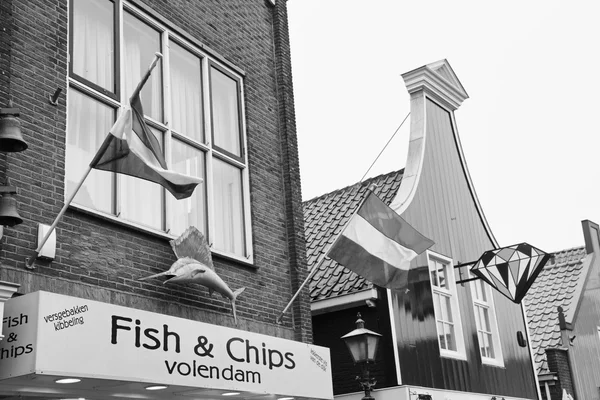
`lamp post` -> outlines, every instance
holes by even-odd
[[[381,335],[377,333],[364,328],[364,320],[362,320],[360,313],[357,313],[356,329],[342,337],[348,348],[355,363],[361,365],[362,375],[356,377],[365,395],[361,400],[375,400],[371,395],[372,387],[376,385],[376,380],[370,377],[369,364],[374,363]]]

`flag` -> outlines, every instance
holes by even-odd
[[[342,265],[376,285],[392,289],[401,289],[406,285],[408,272],[411,260],[435,243],[421,234],[384,203],[373,193],[369,191],[368,196],[346,225],[343,231],[333,244],[327,255]]]
[[[202,182],[201,178],[189,176],[172,171],[168,169],[158,141],[145,122],[140,96],[137,89],[130,99],[130,106],[123,112],[114,124],[98,152],[90,164],[92,168],[124,174],[160,184],[172,194],[176,199],[183,199],[191,196],[196,186]]]

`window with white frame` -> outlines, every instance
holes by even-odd
[[[455,280],[452,260],[441,255],[429,251],[427,252],[431,286],[433,298],[437,332],[441,356],[464,359],[466,359],[465,348]]]
[[[490,286],[480,279],[477,279],[471,282],[471,290],[473,302],[473,306],[477,332],[477,338],[479,346],[482,363],[500,366],[504,366],[500,339],[493,298]]]
[[[195,226],[206,235],[214,251],[241,259],[249,259],[251,249],[248,177],[243,110],[243,80],[238,73],[171,30],[166,26],[125,2],[118,0],[70,0],[70,47],[66,163],[66,197],[71,194],[121,110],[128,105],[128,99],[158,51],[164,55],[140,94],[146,121],[162,146],[165,158],[170,169],[205,179],[190,198],[178,201],[157,184],[123,175],[93,170],[75,197],[73,203],[80,207],[106,214],[138,226],[179,235],[189,226]]]

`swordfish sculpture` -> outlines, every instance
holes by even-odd
[[[211,296],[213,292],[217,292],[231,301],[233,315],[235,323],[237,326],[236,304],[236,297],[245,290],[245,286],[233,292],[229,287],[216,273],[212,261],[210,249],[203,234],[194,226],[190,226],[179,238],[170,241],[171,246],[177,258],[178,258],[167,271],[139,279],[138,280],[143,281],[164,276],[169,277],[163,284],[179,284],[196,283],[207,287]]]

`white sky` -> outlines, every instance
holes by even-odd
[[[501,246],[525,241],[548,252],[584,245],[580,220],[589,219],[600,224],[600,130],[597,123],[600,105],[600,0],[555,1],[424,1],[288,0],[288,7],[303,199],[307,200],[359,181],[409,111],[409,97],[400,74],[446,57],[470,96],[455,113],[459,133],[474,186],[487,219]],[[370,172],[370,177],[400,169],[405,165],[410,125],[407,121]]]

